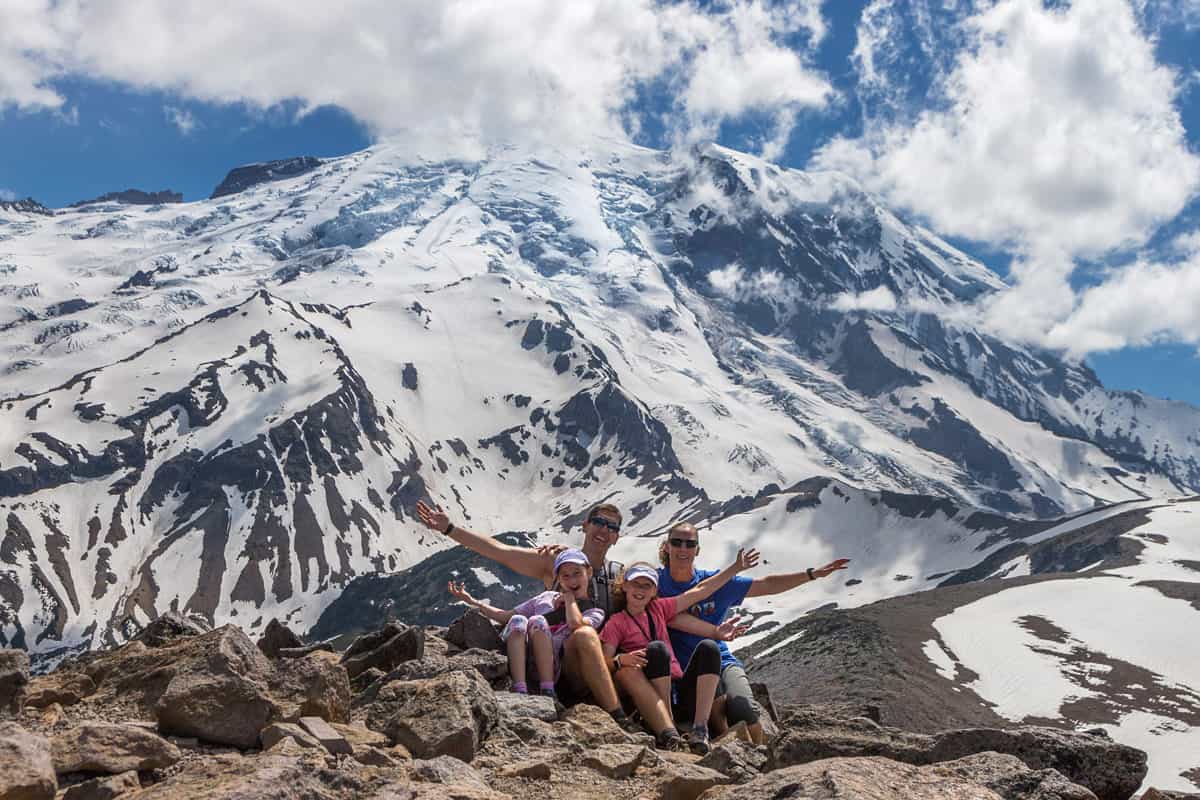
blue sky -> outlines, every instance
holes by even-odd
[[[340,10],[313,3],[283,21],[268,2],[247,2],[218,30],[201,2],[182,0],[155,18],[140,12],[133,0],[113,0],[99,17],[89,3],[29,0],[0,10],[0,64],[0,195],[31,196],[54,207],[126,187],[181,190],[188,200],[206,197],[232,166],[301,154],[332,156],[363,148],[377,135],[413,135],[414,147],[442,145],[448,137],[421,138],[419,130],[436,127],[480,142],[535,134],[547,142],[610,126],[654,147],[712,138],[798,168],[837,168],[852,174],[904,216],[924,222],[1013,281],[1017,287],[1006,301],[979,311],[982,323],[1002,334],[1085,357],[1107,385],[1200,403],[1200,156],[1200,3],[1195,0],[977,0],[970,2],[859,0],[677,4],[614,0],[609,13],[524,0],[513,14],[481,0],[452,0],[439,6],[359,0]]]

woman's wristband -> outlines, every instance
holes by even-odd
[[[442,531],[444,535],[450,535],[454,529],[454,525],[452,523],[448,523],[445,529]]]
[[[816,579],[813,568],[810,567],[806,569],[806,573],[809,580],[812,581]]]

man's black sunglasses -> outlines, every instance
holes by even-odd
[[[614,522],[599,516],[593,516],[587,521],[591,524],[602,526],[613,532],[619,532],[621,527],[620,522]]]
[[[692,539],[670,538],[669,543],[671,546],[690,549],[698,547],[698,541]]]

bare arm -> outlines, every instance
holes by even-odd
[[[449,517],[438,509],[418,500],[416,508],[419,519],[429,528],[452,539],[463,546],[522,575],[545,581],[552,570],[553,555],[547,555],[534,549],[509,545],[484,535],[451,524]]]
[[[668,623],[669,628],[720,641],[731,641],[747,631],[750,627],[742,624],[740,618],[732,618],[718,626],[707,622],[689,613],[680,613]]]
[[[587,624],[579,607],[575,596],[570,592],[565,591],[559,594],[564,607],[566,623],[571,631],[575,631]]]
[[[456,584],[452,581],[447,585],[450,593],[463,602],[477,609],[491,620],[500,624],[506,624],[515,613],[510,610],[499,609],[475,598],[469,594],[461,583]]]
[[[756,579],[752,583],[746,596],[751,597],[772,595],[788,591],[810,581],[807,570],[794,573],[783,573]],[[836,571],[845,569],[850,559],[838,559],[819,569],[812,569],[813,579],[822,578]]]
[[[733,576],[742,571],[753,567],[758,563],[759,555],[755,549],[739,550],[737,557],[733,563],[720,572],[705,579],[689,590],[677,596],[676,609],[688,609],[693,605],[706,599],[727,583]]]

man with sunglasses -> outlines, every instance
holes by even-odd
[[[596,629],[584,625],[569,636],[564,645],[559,694],[564,699],[581,699],[590,693],[596,704],[607,710],[620,725],[628,730],[641,730],[639,726],[627,718],[622,709]],[[416,506],[417,517],[430,529],[444,534],[463,546],[520,574],[541,580],[548,589],[554,583],[554,561],[563,546],[532,548],[511,545],[455,525],[441,510],[419,500]],[[607,616],[612,612],[611,588],[624,568],[623,564],[606,560],[607,553],[618,540],[622,519],[620,511],[613,504],[601,503],[590,508],[582,525],[584,538],[581,549],[588,559],[592,573],[589,586],[589,600]]]
[[[691,614],[707,623],[720,625],[731,607],[740,605],[745,598],[782,593],[847,567],[849,559],[839,559],[818,569],[811,568],[795,573],[779,574],[758,578],[737,575],[706,600],[687,609]],[[679,523],[672,527],[660,545],[659,594],[665,598],[682,594],[718,571],[696,569],[694,562],[700,550],[697,529],[691,523]],[[718,736],[726,723],[745,722],[756,745],[763,743],[763,732],[746,673],[740,661],[733,656],[725,642],[718,642],[721,655],[721,681],[717,692],[725,694],[724,715],[714,705],[714,715],[725,717],[710,722]],[[673,649],[682,664],[704,638],[702,629],[693,633],[673,628],[670,632]]]

